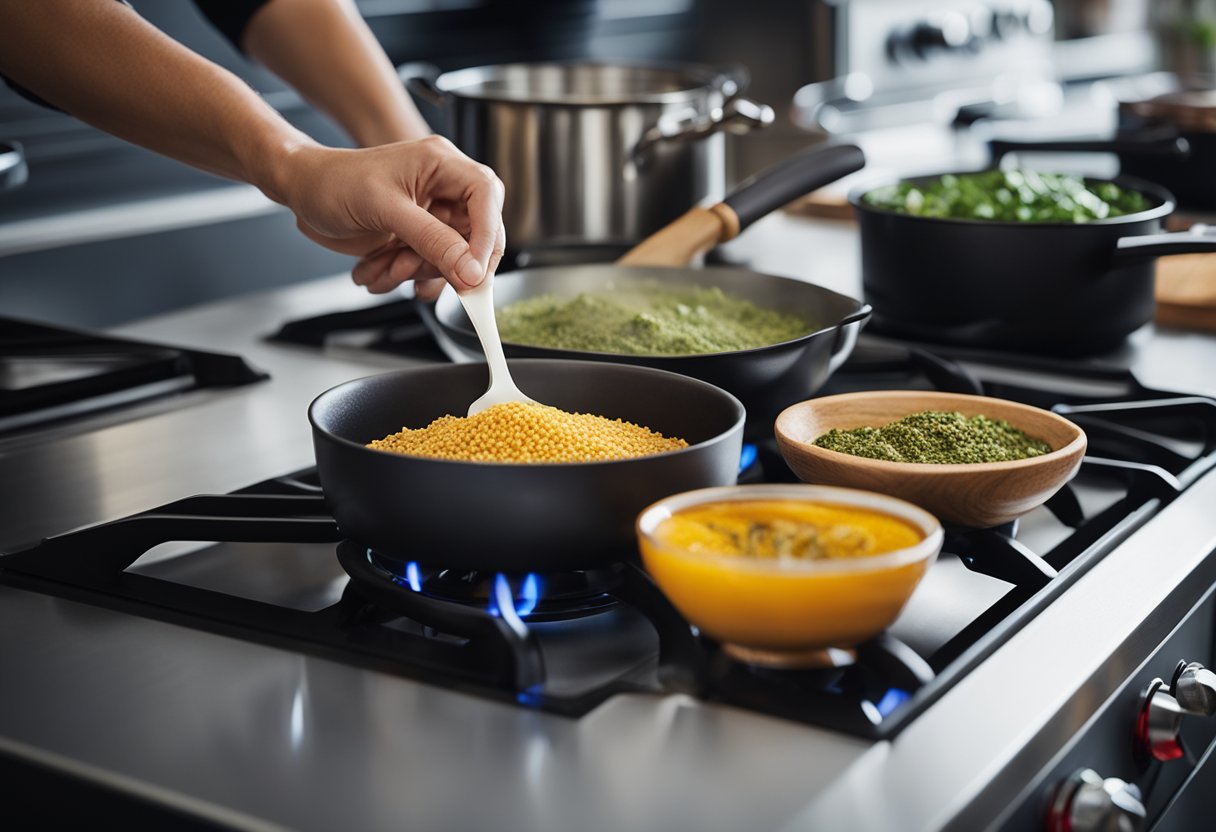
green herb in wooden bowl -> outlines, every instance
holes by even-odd
[[[968,417],[959,412],[926,410],[908,415],[896,421],[877,427],[864,426],[845,430],[834,428],[813,441],[816,446],[852,455],[896,462],[943,464],[972,464],[1023,459],[1048,453],[1052,450],[1049,444],[1026,433],[1002,419],[993,419],[981,414]]]
[[[993,527],[1010,521],[1043,503],[1077,471],[1086,447],[1086,436],[1075,424],[1054,413],[1016,402],[990,397],[913,390],[909,391],[863,391],[810,399],[785,409],[776,420],[774,431],[782,455],[798,477],[807,482],[876,491],[905,499],[927,509],[945,522],[972,527]]]

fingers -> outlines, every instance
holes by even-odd
[[[501,244],[505,246],[505,234],[500,241],[501,214],[504,197],[503,185],[491,169],[467,158],[447,140],[419,140],[416,147],[430,162],[425,166],[428,173],[417,180],[413,200],[403,201],[392,207],[389,229],[437,268],[459,291],[480,285],[495,254],[501,259]]]
[[[432,278],[415,279],[415,292],[417,297],[423,300],[432,301],[437,299],[447,283],[440,275]]]
[[[492,275],[496,274],[505,252],[506,240],[505,227],[500,217],[495,235],[494,244],[492,248],[491,257],[488,265],[487,274]]]
[[[500,263],[506,243],[502,217],[504,186],[491,169],[468,158],[447,141],[435,136],[415,141],[353,151],[329,150],[323,159],[309,161],[308,172],[315,187],[298,190],[288,203],[299,219],[300,229],[311,239],[330,248],[362,258],[352,270],[353,281],[373,292],[387,291],[405,280],[420,278],[423,263],[429,264],[459,291],[478,286]]]
[[[459,290],[475,287],[483,281],[486,270],[486,262],[478,259],[472,255],[469,244],[458,232],[415,204],[403,201],[396,206],[396,214],[392,219],[394,231],[408,246],[437,268],[448,281]]]
[[[483,274],[492,273],[501,260],[505,246],[505,232],[501,215],[504,197],[504,190],[501,182],[488,167],[479,166],[480,181],[475,183],[468,196],[466,207],[470,228],[468,240],[470,253],[476,261],[484,266]]]
[[[361,259],[352,269],[352,280],[357,285],[366,287],[377,281],[387,270],[397,252],[395,249]]]
[[[438,274],[415,252],[407,248],[398,247],[392,250],[361,260],[352,270],[352,279],[358,285],[365,286],[371,293],[383,293],[391,290],[405,281],[421,276]],[[428,271],[422,271],[425,266]]]
[[[438,290],[441,290],[446,281],[432,265],[422,262],[417,268],[412,271],[410,279],[415,281],[415,292],[418,293],[420,286],[434,282],[438,283]],[[404,282],[390,270],[366,287],[370,294],[382,294],[392,291]],[[438,292],[432,287],[431,291],[437,296]]]

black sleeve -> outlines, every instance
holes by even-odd
[[[246,27],[255,13],[270,0],[194,0],[195,4],[202,13],[238,50],[243,52],[242,41]]]

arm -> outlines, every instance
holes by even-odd
[[[290,125],[235,76],[173,41],[120,3],[73,0],[0,0],[0,72],[58,107],[107,132],[205,170],[256,185],[271,198],[293,209],[302,232],[325,246],[363,258],[355,272],[356,281],[374,291],[386,291],[407,278],[443,276],[457,287],[477,285],[496,264],[506,240],[501,221],[502,185],[489,169],[468,159],[442,138],[432,137],[363,150],[324,148]]]
[[[393,67],[351,0],[272,0],[252,15],[241,43],[246,52],[300,92],[308,100],[334,118],[363,147],[424,137],[431,132],[408,96]]]

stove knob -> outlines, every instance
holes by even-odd
[[[1196,662],[1181,662],[1175,672],[1170,691],[1183,711],[1188,714],[1198,716],[1211,716],[1216,714],[1216,674]]]
[[[904,47],[918,58],[926,59],[936,52],[957,52],[968,48],[972,38],[971,24],[967,16],[957,11],[950,10],[939,13],[917,24],[908,32],[898,39],[902,42],[895,45]]]
[[[1178,702],[1165,688],[1162,679],[1155,679],[1148,687],[1142,697],[1140,710],[1136,726],[1136,744],[1138,749],[1157,761],[1167,761],[1183,757],[1184,751],[1180,737],[1180,733],[1184,712]]]
[[[1117,778],[1103,778],[1092,769],[1080,769],[1072,774],[1057,787],[1048,812],[1047,832],[1137,832],[1144,824],[1146,813],[1138,787]]]

